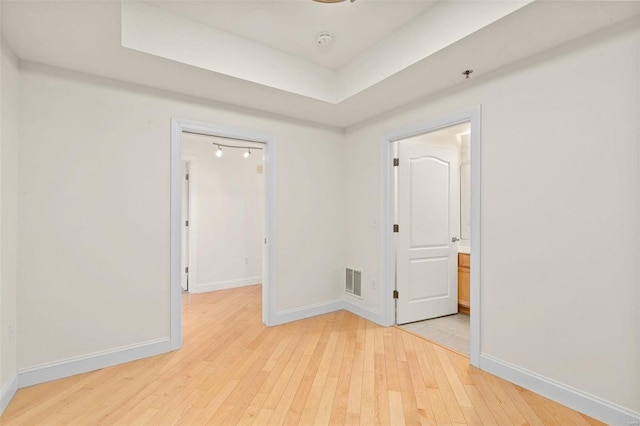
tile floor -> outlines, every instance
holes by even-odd
[[[401,325],[400,327],[468,356],[469,354],[469,342],[470,338],[469,315],[459,313],[453,315],[417,322]]]

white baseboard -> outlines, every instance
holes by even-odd
[[[480,354],[480,365],[481,369],[534,392],[610,425],[626,426],[640,424],[640,413],[635,412],[587,393],[507,362],[486,354]]]
[[[262,278],[263,277],[259,276],[245,278],[232,280],[198,284],[194,284],[193,289],[189,289],[191,293],[200,293],[221,290],[241,287],[245,286],[254,285],[258,284],[262,282]]]
[[[79,374],[128,362],[171,351],[171,343],[169,338],[163,338],[132,345],[63,360],[39,365],[24,369],[18,370],[18,386],[21,388]]]
[[[303,307],[291,309],[276,313],[268,325],[278,325],[316,316],[341,310],[344,308],[342,300],[333,300]]]
[[[15,395],[17,391],[18,387],[18,378],[15,374],[9,381],[4,384],[0,390],[0,416],[4,411],[8,405]]]
[[[383,325],[382,315],[371,310],[351,300],[341,299],[343,300],[335,300],[283,311],[276,314],[274,318],[269,325],[278,325],[311,317],[341,310],[345,310],[378,324]]]
[[[375,312],[360,304],[356,300],[352,300],[348,299],[343,300],[343,309],[344,309],[354,314],[364,318],[377,324],[383,326],[389,326],[389,324],[385,324],[383,317],[380,313]]]

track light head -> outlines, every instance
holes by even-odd
[[[243,156],[246,160],[251,154],[251,152],[249,148],[248,148],[246,152],[244,154],[243,152]]]
[[[216,157],[220,158],[222,155],[222,150],[220,146],[218,146],[218,148],[215,155],[216,155]]]

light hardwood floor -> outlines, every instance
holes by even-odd
[[[470,424],[593,425],[601,423],[535,394],[469,366],[466,358],[395,327],[384,328],[347,312],[338,312],[271,328],[261,325],[261,286],[242,288],[195,295],[184,295],[184,347],[179,351],[19,390],[0,421],[2,425],[27,424],[83,425],[88,424],[186,424],[255,424],[260,425],[303,424],[397,425],[408,424]]]

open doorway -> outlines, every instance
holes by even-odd
[[[469,261],[470,245],[470,122],[465,122],[393,142],[397,160],[395,179],[397,220],[404,232],[398,232],[396,242],[396,262],[398,298],[396,308],[396,321],[402,328],[468,356],[470,345]]]
[[[469,109],[391,131],[383,137],[384,185],[384,267],[383,304],[386,323],[399,325],[429,319],[463,315],[456,318],[460,324],[442,324],[439,328],[449,331],[439,335],[445,338],[457,334],[468,339],[468,353],[471,365],[479,366],[480,350],[480,105]],[[458,276],[464,281],[468,277],[468,296],[465,289],[459,291]],[[454,137],[455,143],[435,140],[446,134]],[[470,195],[461,197],[463,190]],[[468,309],[469,317],[464,316]]]
[[[262,272],[264,237],[264,202],[263,145],[259,143],[184,132],[182,136],[183,185],[182,270],[182,289],[194,294],[262,284]]]
[[[187,134],[204,138],[213,137],[218,141],[209,140],[209,144],[214,148],[212,154],[215,158],[220,147],[223,155],[234,151],[240,159],[245,160],[245,153],[250,158],[262,157],[262,226],[263,234],[260,240],[262,263],[260,273],[262,304],[262,322],[267,325],[274,324],[275,296],[273,287],[275,280],[274,271],[275,256],[272,238],[275,233],[275,208],[274,203],[275,181],[276,142],[272,135],[249,129],[174,118],[171,123],[171,157],[170,246],[170,338],[172,351],[182,347],[182,298],[183,292],[182,281],[184,270],[182,245],[183,231],[195,208],[193,200],[189,201],[189,218],[183,218],[183,187],[185,176],[183,169],[183,140]],[[192,249],[187,253],[189,265],[184,265],[191,268],[196,257],[194,250],[194,240],[200,232],[189,232],[188,243]],[[194,283],[199,282],[197,276],[190,274],[186,277],[190,292],[197,291]],[[200,161],[190,161],[188,156],[184,159],[189,162],[189,175],[196,171]],[[196,179],[187,186],[191,195],[195,192]],[[210,285],[198,290],[215,290],[216,281]],[[251,259],[240,257],[240,263],[251,264]],[[215,236],[223,241],[226,236]],[[253,172],[259,174],[257,165]],[[189,228],[193,222],[188,222]]]

